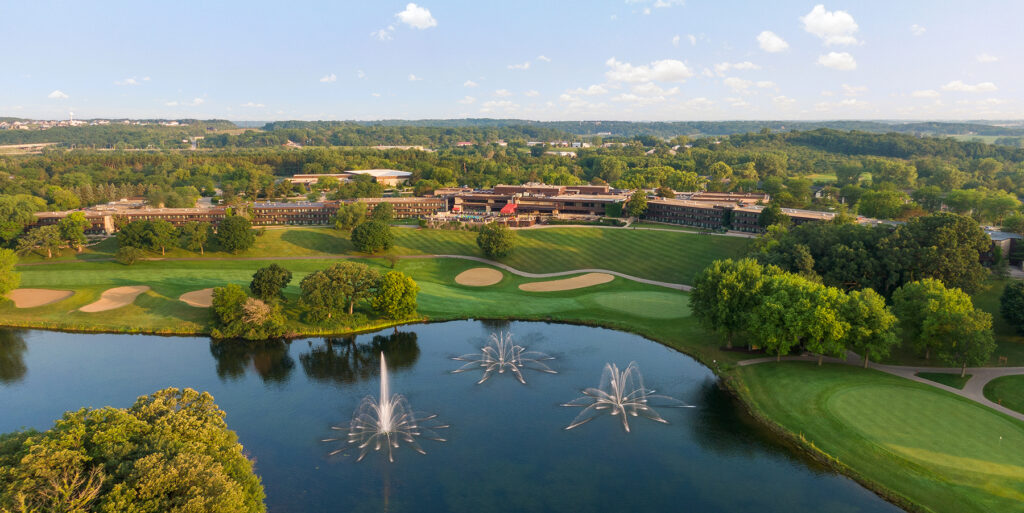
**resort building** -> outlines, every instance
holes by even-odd
[[[737,207],[737,203],[722,201],[696,201],[680,199],[670,199],[660,198],[648,201],[648,208],[644,217],[652,221],[684,225],[710,229],[722,229],[728,225],[731,211]]]

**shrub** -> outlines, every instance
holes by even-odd
[[[490,223],[480,228],[477,238],[477,244],[480,248],[488,257],[495,258],[502,258],[511,254],[516,244],[515,235],[513,231],[503,224],[497,223]]]
[[[372,220],[359,225],[351,232],[351,241],[357,250],[366,253],[374,253],[378,251],[389,249],[393,246],[393,235],[389,226],[385,222]]]

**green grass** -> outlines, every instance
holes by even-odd
[[[1002,405],[1017,412],[1024,413],[1024,375],[1016,375],[1012,376],[1006,376],[994,379],[985,385],[983,392],[986,398]]]
[[[940,373],[918,372],[916,376],[954,388],[962,390],[972,376],[973,375],[968,374],[962,377],[958,374],[948,373]]]
[[[689,283],[695,274],[716,259],[742,256],[751,241],[743,238],[699,236],[683,232],[678,233],[643,230],[588,228],[553,228],[549,229],[517,231],[519,244],[513,254],[501,261],[520,270],[537,273],[565,271],[581,268],[599,268],[613,270],[640,277],[678,283]],[[206,251],[206,258],[261,257],[323,257],[341,254],[356,255],[347,233],[327,228],[294,228],[269,229],[259,236],[254,249],[235,255],[214,251]],[[393,231],[396,245],[389,253],[400,255],[447,254],[483,256],[475,244],[476,233],[468,231],[426,230],[396,227]],[[116,243],[109,239],[79,255],[66,251],[56,261],[75,261],[111,258],[116,250]],[[201,258],[197,253],[179,249],[168,250],[164,258]],[[42,260],[38,255],[25,257],[24,262],[38,262]],[[154,253],[148,256],[158,258],[162,256]]]
[[[863,481],[884,486],[896,500],[904,499],[920,505],[923,510],[938,513],[1018,511],[1024,498],[1024,424],[971,401],[925,385],[875,371],[840,365],[817,366],[803,362],[782,362],[742,367],[736,372],[742,380],[740,392],[760,415],[771,420],[839,463],[854,469]]]

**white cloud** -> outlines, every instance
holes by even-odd
[[[687,37],[691,45],[691,46],[695,46],[697,43],[697,37],[691,34],[688,34]]]
[[[719,63],[714,65],[715,72],[720,76],[723,75],[731,69],[734,70],[756,70],[761,69],[761,67],[749,61],[745,61],[734,63],[725,62]]]
[[[165,104],[163,105],[170,106],[177,106],[179,102],[175,101],[168,101],[170,102],[165,102]]]
[[[910,28],[912,35],[916,36],[920,36],[924,34],[926,32],[926,28],[917,24],[912,24]]]
[[[619,102],[629,103],[635,106],[640,107],[665,102],[670,97],[679,93],[679,87],[674,87],[667,89],[661,87],[651,82],[647,82],[636,85],[631,88],[631,92],[620,94],[612,98],[612,101]]]
[[[437,22],[428,9],[417,5],[414,3],[409,3],[404,10],[396,14],[399,21],[417,29],[425,29],[437,26]]]
[[[567,91],[568,94],[583,95],[595,95],[606,94],[609,92],[604,86],[595,84],[590,86],[587,88],[579,88]]]
[[[142,83],[134,77],[130,77],[119,81],[114,81],[115,85],[124,86],[136,86]]]
[[[848,71],[856,69],[857,65],[855,60],[852,55],[846,52],[829,52],[828,54],[819,56],[817,64],[837,70]]]
[[[377,31],[371,32],[371,36],[381,41],[388,41],[393,39],[392,32],[394,29],[390,25],[389,27],[381,29]]]
[[[745,107],[750,105],[745,100],[741,98],[732,97],[728,97],[723,100],[727,102],[733,107]]]
[[[524,96],[531,97],[536,97],[540,95],[539,91],[535,90],[529,90],[525,92],[524,91]]]
[[[477,83],[471,80],[466,80],[463,84],[464,87],[477,87],[478,85]]]
[[[204,103],[206,101],[202,98],[196,97],[190,102],[189,101],[189,105],[196,106],[197,106]]]
[[[530,68],[531,62],[527,61],[521,64],[511,64],[507,66],[508,69],[513,70],[527,70]]]
[[[734,77],[728,77],[723,80],[723,85],[729,88],[735,92],[744,92],[750,88],[754,84],[750,81]]]
[[[537,58],[537,60],[545,62],[551,62],[551,59],[548,57],[544,55],[539,55]]]
[[[320,77],[319,81],[323,83],[332,83],[337,81],[337,76],[333,73]]]
[[[251,101],[244,104],[240,105],[241,107],[252,108],[261,108],[265,107],[265,105],[261,103],[256,103]]]
[[[631,82],[629,83],[656,81],[669,82],[683,82],[688,78],[693,76],[693,72],[681,61],[668,59],[655,61],[648,65],[635,65],[618,61],[613,57],[606,61],[606,65],[611,69],[605,73],[609,79],[615,82]]]
[[[999,58],[987,53],[983,53],[976,56],[976,61],[982,63],[990,63],[995,62],[999,60]]]
[[[758,81],[754,84],[759,88],[773,88],[777,85],[772,81]]]
[[[853,86],[846,84],[842,84],[843,91],[846,96],[855,96],[860,95],[868,91],[866,86]]]
[[[357,69],[356,74],[357,79],[364,79],[366,76],[365,72],[362,70],[358,70]]]
[[[656,8],[666,8],[674,6],[681,6],[685,5],[685,0],[656,0],[652,5]]]
[[[803,24],[806,31],[822,39],[826,45],[851,45],[860,43],[853,34],[858,30],[858,25],[850,14],[845,11],[826,11],[822,4],[818,4],[806,15],[799,18]]]
[[[773,53],[781,52],[786,50],[790,47],[787,42],[773,32],[769,31],[763,31],[757,36],[757,40],[761,49],[766,52]]]
[[[796,100],[785,96],[780,95],[772,98],[773,103],[777,105],[785,107],[786,106],[790,106],[796,102]]]
[[[509,90],[505,89],[497,89],[499,90],[495,90],[493,94],[498,97],[508,97],[514,95]]]
[[[929,89],[927,90],[916,90],[911,93],[911,97],[918,98],[937,98],[940,96],[940,92],[933,90]]]
[[[989,92],[997,90],[997,88],[993,82],[983,82],[975,84],[967,84],[960,80],[955,80],[943,85],[941,89],[946,91],[963,92],[973,93],[984,92]]]
[[[418,77],[414,74],[409,74],[408,76],[408,80],[411,81],[420,81],[423,79],[420,77]]]
[[[512,111],[518,108],[518,105],[508,100],[493,100],[482,103],[480,112],[486,113],[493,112],[497,110],[502,110],[507,112]]]
[[[685,106],[695,109],[708,109],[714,106],[714,101],[709,99],[705,97],[696,97],[698,98],[693,98],[685,102]]]
[[[678,47],[680,42],[680,37],[679,35],[675,35],[671,40],[672,45],[676,47]]]
[[[476,98],[471,96],[466,96],[460,100],[458,100],[458,103],[466,105],[474,103],[476,100]]]
[[[69,98],[69,96],[63,92],[59,90],[53,90],[48,96],[48,98],[53,99],[65,99]]]

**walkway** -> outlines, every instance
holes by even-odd
[[[917,376],[918,372],[935,373],[951,373],[959,375],[961,368],[937,367],[923,367],[887,365],[869,362],[869,368],[929,385],[966,398],[1020,420],[1024,421],[1024,414],[1004,407],[987,399],[983,393],[984,386],[994,379],[1005,376],[1024,374],[1024,367],[968,367],[966,372],[972,376],[962,390],[951,387]],[[824,362],[863,366],[863,361],[859,355],[849,352],[846,360],[825,356]],[[777,361],[776,357],[765,357],[745,360],[738,362],[738,366],[744,366]],[[808,361],[817,362],[818,356],[786,356],[781,358],[782,361]]]
[[[502,263],[480,257],[461,255],[437,254],[427,254],[423,255],[400,255],[395,257],[402,259],[422,259],[441,258],[460,259],[478,262],[500,268],[518,276],[535,279],[557,277],[586,273],[605,273],[640,283],[684,291],[690,291],[692,287],[687,285],[647,279],[615,271],[603,269],[579,269],[549,273],[531,273],[519,270]],[[262,257],[198,257],[144,258],[145,261],[269,261],[314,260],[363,259],[372,258],[390,258],[390,256],[360,255],[310,255],[306,256],[276,257],[272,256]],[[46,261],[18,264],[18,266],[32,266],[76,263],[113,261],[112,257],[101,259],[62,261]]]

